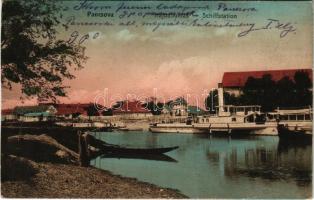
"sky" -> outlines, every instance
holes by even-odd
[[[253,31],[243,37],[238,37],[239,33],[249,27],[221,28],[214,27],[164,26],[154,31],[149,27],[140,26],[144,21],[155,22],[156,18],[150,16],[144,19],[140,17],[132,17],[127,20],[135,20],[138,26],[79,26],[73,25],[66,31],[60,28],[58,38],[67,40],[73,31],[78,31],[79,35],[89,34],[90,38],[82,43],[86,48],[86,54],[89,58],[86,63],[84,69],[73,72],[77,79],[67,80],[63,83],[69,86],[68,97],[58,99],[64,103],[81,103],[97,101],[108,106],[112,105],[116,100],[131,99],[145,100],[148,96],[157,96],[162,102],[180,96],[187,98],[191,104],[202,106],[205,97],[212,88],[216,88],[218,83],[222,80],[223,73],[231,71],[248,71],[282,69],[296,69],[311,68],[313,64],[312,34],[312,7],[311,2],[226,2],[227,8],[255,8],[257,11],[222,11],[217,9],[219,2],[167,2],[167,5],[196,6],[203,6],[207,5],[210,9],[193,9],[200,19],[204,13],[234,14],[238,17],[231,22],[238,23],[256,23],[255,28],[262,27],[269,23],[268,19],[276,19],[283,23],[291,23],[296,30],[281,38],[280,35],[281,31],[274,22],[269,30]],[[75,6],[80,5],[81,1],[65,1],[63,5],[69,9],[64,12],[64,20],[74,15],[76,22],[99,22],[107,20],[117,23],[127,19],[118,18],[123,12],[140,11],[127,9],[115,12],[122,2],[92,2],[94,7],[108,5],[112,8],[105,10],[97,10],[92,12],[103,12],[114,13],[114,18],[94,17],[87,16],[88,9],[74,10]],[[20,104],[29,105],[37,103],[36,99],[26,99],[22,102],[19,98],[21,93],[19,87],[15,86],[12,91],[2,89],[2,108],[9,108]],[[148,6],[155,7],[162,2],[127,2],[128,6]],[[220,23],[225,23],[227,19],[210,19],[211,22]],[[160,22],[166,22],[174,20],[170,19],[156,19]],[[196,18],[191,17],[182,21],[190,21]],[[100,35],[95,39],[91,39],[96,33]]]

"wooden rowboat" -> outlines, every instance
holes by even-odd
[[[174,162],[178,162],[178,161],[169,156],[165,154],[136,154],[105,154],[101,155],[101,158],[113,158],[122,159],[120,158],[127,159],[134,159],[151,160],[159,161]]]
[[[117,146],[109,146],[103,145],[101,149],[102,152],[106,154],[118,154],[123,155],[121,154],[134,155],[148,155],[153,154],[151,155],[158,154],[163,154],[170,151],[174,150],[178,148],[178,146],[162,148],[132,148]]]
[[[89,144],[94,147],[98,149],[97,155],[116,155],[114,156],[121,155],[130,155],[134,156],[145,155],[160,155],[176,149],[180,147],[176,146],[163,148],[139,148],[123,147],[118,145],[112,144],[107,143],[101,140],[99,140],[93,137],[89,137]]]

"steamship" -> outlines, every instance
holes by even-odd
[[[216,108],[216,114],[212,115],[205,115],[197,117],[196,122],[189,121],[187,123],[183,123],[167,124],[163,123],[159,124],[154,124],[150,126],[150,132],[164,132],[171,133],[169,132],[186,133],[216,133],[239,134],[268,135],[278,135],[277,126],[278,122],[274,119],[267,119],[267,115],[261,113],[261,107],[257,105],[243,106],[224,105],[223,92],[222,84],[218,84],[218,105]]]

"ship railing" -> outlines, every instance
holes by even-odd
[[[308,105],[309,106],[305,106],[293,107],[276,107],[278,108],[274,111],[280,111],[285,110],[283,111],[288,110],[311,110],[312,112],[312,106]]]

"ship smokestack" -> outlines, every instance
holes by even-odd
[[[218,83],[218,103],[219,107],[220,107],[224,106],[224,102],[223,91],[222,83]]]
[[[218,83],[218,102],[219,110],[218,108],[219,115],[223,113],[224,113],[224,107],[223,109],[224,103],[223,88],[222,83]]]

